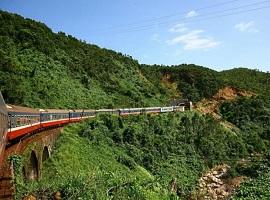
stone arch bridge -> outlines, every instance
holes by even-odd
[[[36,180],[42,178],[42,170],[44,161],[48,159],[52,153],[55,143],[57,138],[61,132],[62,127],[54,127],[54,128],[43,130],[40,132],[32,135],[9,147],[7,147],[4,153],[3,160],[7,162],[2,163],[0,170],[0,199],[6,199],[4,200],[13,199],[14,193],[15,193],[13,165],[12,162],[7,161],[9,157],[13,155],[22,155],[23,159],[22,164],[23,165],[22,172],[24,179],[31,180]]]

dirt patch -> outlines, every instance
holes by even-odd
[[[248,96],[250,97],[256,94],[251,92],[246,91],[242,91],[231,87],[226,87],[224,88],[219,90],[217,94],[215,95],[214,95],[213,99],[218,100],[216,101],[225,100],[233,100],[237,97],[242,96]]]
[[[219,119],[221,119],[221,117],[218,112],[218,109],[221,103],[222,103],[225,101],[232,101],[236,99],[237,97],[241,97],[245,96],[246,97],[250,97],[255,95],[254,93],[246,91],[242,91],[231,87],[226,87],[224,88],[219,90],[217,94],[215,95],[210,99],[204,99],[199,102],[195,105],[196,110],[205,114],[211,114],[214,118]]]

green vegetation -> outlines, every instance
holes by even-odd
[[[139,71],[139,65],[137,61],[128,56],[109,50],[100,48],[94,45],[87,44],[61,32],[56,34],[43,24],[29,19],[25,19],[17,15],[0,11],[0,87],[6,102],[34,107],[71,108],[89,108],[131,106],[159,105],[166,102],[170,95],[164,90],[161,92],[142,76]]]
[[[168,82],[177,84],[177,90],[181,93],[181,97],[189,99],[195,102],[199,101],[203,98],[209,98],[216,94],[218,90],[224,86],[223,81],[218,78],[218,72],[210,69],[199,66],[193,65],[188,65],[183,64],[183,65],[167,67],[169,66],[162,66],[154,65],[152,66],[142,65],[141,69],[144,75],[157,87],[161,87],[162,79],[166,78]]]
[[[169,83],[174,83],[177,85],[177,89],[181,94],[182,98],[187,98],[195,102],[199,101],[203,98],[210,98],[217,93],[218,90],[227,86],[239,89],[245,91],[250,91],[259,96],[265,101],[266,101],[269,107],[270,103],[270,73],[268,72],[266,73],[255,70],[240,68],[219,72],[206,68],[200,66],[183,64],[176,66],[163,66],[155,65],[151,66],[145,65],[141,65],[141,69],[146,78],[149,80],[158,88],[162,86],[162,80],[166,79]]]
[[[234,87],[240,89],[247,91],[251,91],[258,95],[262,96],[263,100],[263,101],[267,102],[268,106],[270,105],[270,92],[269,94],[270,88],[270,74],[268,71],[267,73],[261,72],[257,70],[253,70],[242,68],[239,68],[235,69],[224,71],[220,73],[220,78],[222,78],[225,83]]]
[[[265,107],[267,106],[265,102],[257,97],[253,97],[251,98],[240,98],[233,102],[227,102],[223,103],[220,107],[220,113],[222,114],[223,118],[232,123],[236,125],[242,130],[244,139],[245,139],[245,143],[250,145],[249,151],[255,151],[258,153],[262,152],[263,153],[270,153],[270,107]]]
[[[254,199],[266,200],[270,199],[270,174],[269,170],[270,170],[268,167],[268,172],[265,173],[260,175],[259,176],[257,179],[252,179],[244,183],[243,184],[237,191],[233,198],[231,199],[236,200],[256,200]]]
[[[184,114],[165,114],[157,116],[146,115],[122,117],[106,115],[102,115],[95,119],[79,124],[67,127],[57,142],[57,146],[53,155],[45,164],[43,171],[43,179],[39,182],[33,182],[17,181],[17,200],[27,194],[33,193],[38,196],[52,196],[54,192],[60,191],[64,199],[177,199],[176,193],[171,193],[170,182],[176,178],[177,182],[177,195],[182,199],[188,198],[196,190],[196,186],[199,176],[209,167],[224,162],[234,166],[237,160],[246,156],[249,146],[245,144],[241,134],[236,134],[226,129],[208,116],[202,116],[196,113],[188,113]]]
[[[53,33],[45,24],[26,19],[18,15],[0,11],[0,88],[7,103],[19,104],[31,107],[72,108],[136,107],[162,105],[168,104],[175,98],[187,98],[195,102],[205,98],[212,97],[218,90],[226,85],[252,91],[269,100],[269,73],[265,73],[246,69],[237,69],[219,72],[195,65],[161,66],[156,65],[150,66],[140,64],[129,56],[109,50],[100,48],[95,45],[88,44],[62,32]]]
[[[56,34],[43,24],[29,19],[25,19],[17,15],[11,14],[4,12],[0,12],[0,21],[1,25],[0,32],[0,78],[1,76],[0,88],[7,102],[34,107],[85,108],[158,105],[168,103],[172,97],[177,96],[179,99],[181,91],[183,97],[195,101],[199,100],[203,97],[210,97],[219,89],[220,85],[216,72],[212,70],[192,65],[188,66],[187,65],[171,67],[151,66],[139,65],[137,61],[128,56],[109,50],[100,48],[94,45],[87,44],[61,32]],[[167,74],[171,75],[170,82],[177,82],[177,90],[172,93],[161,81],[162,77]]]
[[[221,115],[222,114],[223,118],[237,125],[241,130],[244,143],[247,145],[247,149],[249,153],[256,152],[260,158],[260,155],[266,155],[267,163],[260,163],[256,165],[246,166],[240,170],[247,176],[252,177],[252,179],[242,185],[237,191],[233,199],[270,199],[270,186],[269,181],[270,176],[269,172],[270,168],[269,158],[270,152],[270,110],[267,104],[268,102],[263,99],[256,97],[250,98],[240,98],[233,102],[226,102],[221,105],[220,110]]]

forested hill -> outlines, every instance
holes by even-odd
[[[249,91],[262,98],[269,101],[270,99],[270,95],[268,91],[270,91],[270,72],[265,73],[257,70],[253,70],[244,68],[237,68],[225,71],[218,72],[201,66],[191,65],[187,65],[183,64],[181,65],[173,66],[167,67],[169,66],[152,65],[154,66],[145,65],[141,65],[141,69],[143,73],[147,78],[151,82],[158,87],[163,84],[169,88],[173,88],[180,93],[182,97],[187,98],[195,102],[199,101],[203,98],[210,98],[214,96],[219,90],[227,86],[238,89],[238,90]]]
[[[57,107],[61,108],[65,107],[72,108],[76,107],[85,108],[109,107],[118,106],[130,106],[159,105],[166,102],[167,93],[165,89],[161,90],[155,87],[146,79],[140,74],[138,62],[130,57],[110,50],[99,48],[98,46],[88,44],[62,32],[54,33],[45,25],[17,15],[1,11],[0,16],[0,87],[6,102],[38,107]]]
[[[221,88],[227,85],[253,91],[259,94],[266,94],[269,89],[269,74],[246,69],[238,69],[221,72],[198,66],[192,65],[166,66],[153,66],[141,65],[131,57],[117,52],[86,43],[62,32],[55,33],[44,24],[22,17],[18,15],[0,11],[0,87],[6,102],[33,107],[76,108],[105,108],[129,106],[133,107],[163,105],[169,104],[174,99],[187,98],[195,102],[212,96]]]
[[[224,82],[240,89],[245,90],[251,91],[259,95],[264,96],[262,97],[270,102],[270,93],[269,95],[270,87],[270,74],[269,72],[265,73],[255,70],[251,70],[243,68],[239,68],[230,70],[220,72],[220,78],[222,78]]]

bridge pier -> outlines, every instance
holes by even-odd
[[[11,163],[9,162],[7,162],[1,167],[0,172],[0,199],[3,200],[13,200],[14,192],[15,194],[14,180],[13,167]]]

